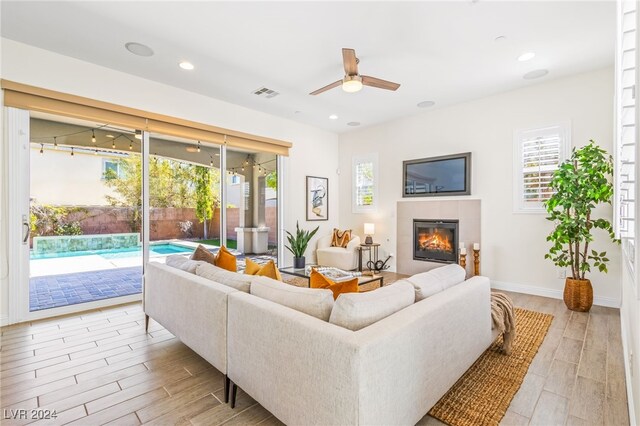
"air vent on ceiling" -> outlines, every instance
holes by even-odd
[[[262,88],[257,89],[252,92],[255,95],[264,97],[269,99],[279,95],[280,93],[273,90],[265,87],[260,87]]]

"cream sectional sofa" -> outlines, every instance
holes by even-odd
[[[144,278],[145,284],[143,306],[146,318],[146,326],[148,330],[149,318],[154,319],[221,372],[225,374],[225,399],[228,394],[229,381],[227,377],[227,312],[228,296],[238,290],[184,270],[158,263],[148,263]],[[189,261],[193,271],[201,262]]]
[[[373,292],[341,296],[334,304],[330,290],[298,288],[261,277],[252,279],[249,293],[168,266],[149,264],[145,278],[145,312],[163,325],[227,376],[233,390],[240,387],[284,423],[297,425],[416,424],[486,349],[497,335],[491,328],[489,279],[482,277],[452,279],[450,273],[420,274]],[[344,312],[337,316],[337,309],[360,309],[360,314],[385,308],[385,299],[391,304],[401,303],[399,310],[369,325],[358,318],[350,324]],[[208,267],[200,267],[196,272],[203,275]],[[232,404],[236,394],[231,391]],[[344,327],[332,323],[341,321]]]

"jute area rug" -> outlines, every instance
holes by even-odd
[[[511,355],[507,356],[499,352],[502,342],[502,337],[498,338],[430,411],[430,415],[452,426],[498,425],[522,383],[530,365],[545,337],[553,319],[553,315],[515,308],[517,336],[513,344]]]

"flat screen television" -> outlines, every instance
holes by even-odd
[[[403,197],[449,196],[454,195],[470,195],[471,163],[471,153],[463,153],[459,154],[403,161]]]

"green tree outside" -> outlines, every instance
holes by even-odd
[[[194,165],[178,161],[161,158],[156,158],[149,161],[149,174],[150,178],[149,193],[150,206],[158,208],[196,208],[196,215],[201,222],[205,222],[205,239],[208,233],[206,221],[212,219],[214,208],[219,208],[220,198],[220,174],[207,167]],[[105,197],[112,206],[131,208],[130,226],[133,232],[140,232],[142,217],[142,171],[141,158],[136,156],[118,159],[118,171],[109,168],[104,174],[105,184],[118,195]]]

